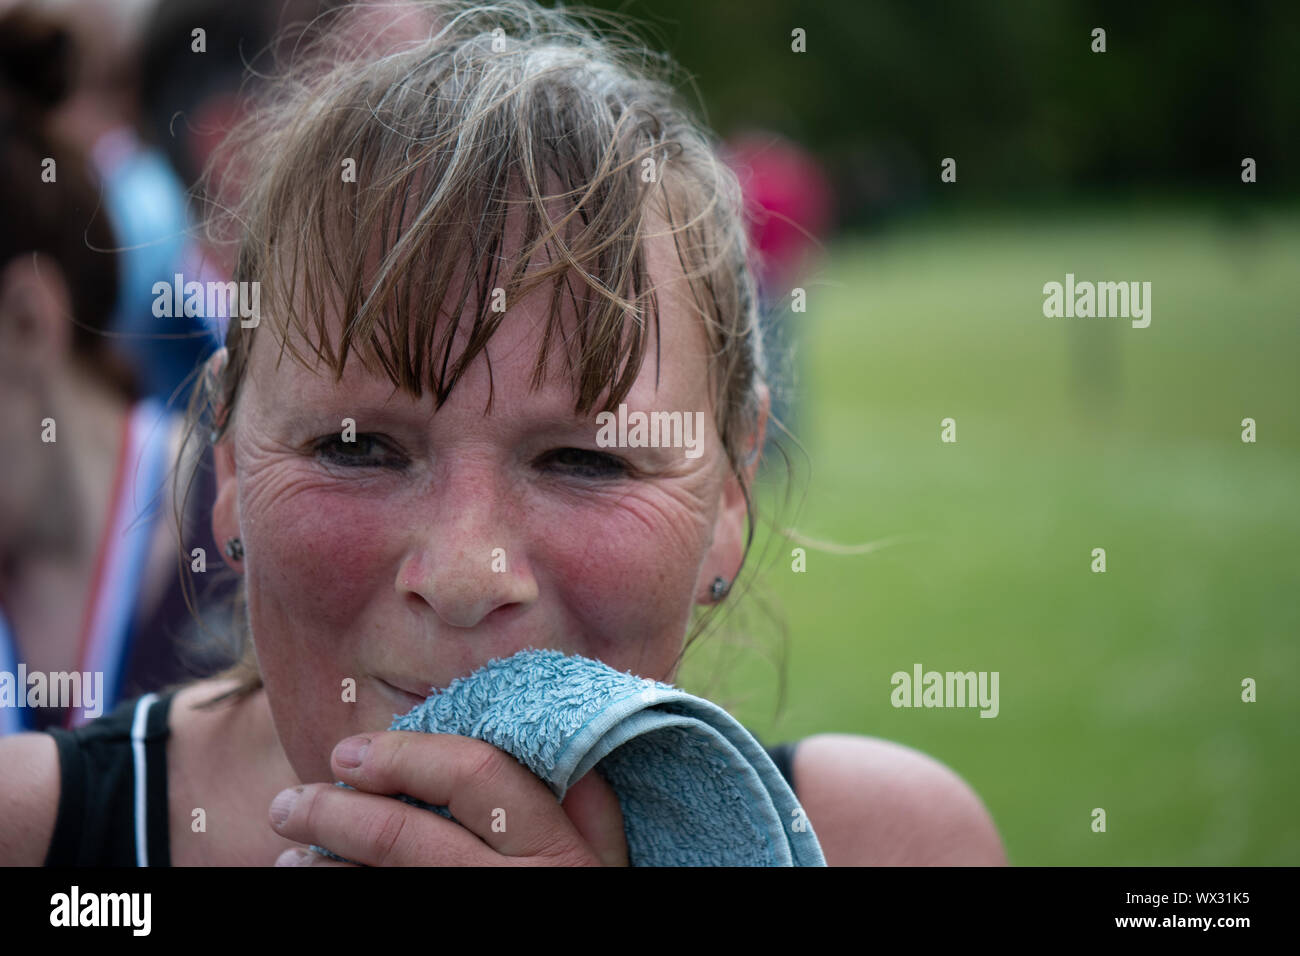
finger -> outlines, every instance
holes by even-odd
[[[278,834],[297,843],[322,846],[354,863],[370,866],[429,865],[490,865],[500,858],[469,830],[432,812],[389,797],[317,783],[282,792],[275,800],[270,821]],[[291,802],[283,797],[296,794]],[[321,856],[322,863],[333,862]]]
[[[583,839],[591,846],[602,863],[607,866],[629,866],[629,856],[621,807],[614,789],[593,769],[585,775],[567,791],[562,807]]]
[[[333,860],[309,849],[297,848],[291,848],[283,852],[275,861],[275,867],[318,866],[353,867],[358,864]]]
[[[506,856],[536,858],[553,865],[597,864],[599,860],[575,828],[549,787],[513,756],[481,740],[457,735],[388,731],[365,735],[369,742],[354,768],[338,760],[347,740],[336,749],[331,764],[341,780],[360,790],[382,794],[402,793],[432,805],[446,806],[456,820],[494,850]]]

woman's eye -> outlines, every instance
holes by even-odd
[[[393,450],[390,446],[377,436],[363,433],[356,435],[354,440],[346,441],[338,434],[321,437],[313,446],[317,456],[327,463],[346,467],[401,468],[407,464],[406,458]]]
[[[541,460],[546,466],[564,473],[586,478],[614,478],[627,475],[629,471],[627,463],[621,459],[605,453],[577,448],[562,448],[547,453]]]

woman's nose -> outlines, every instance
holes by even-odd
[[[399,571],[396,587],[405,599],[422,601],[449,627],[473,628],[498,608],[532,603],[538,597],[538,587],[519,541],[519,511],[497,479],[465,477],[432,492],[420,520],[412,523],[412,546]]]

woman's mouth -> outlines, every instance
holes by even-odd
[[[386,679],[377,677],[375,678],[391,699],[402,703],[404,711],[425,702],[428,693],[419,694],[405,688],[415,686],[412,682],[401,681],[402,687]]]

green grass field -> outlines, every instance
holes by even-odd
[[[767,515],[810,537],[845,544],[893,540],[872,554],[845,555],[808,548],[806,573],[791,571],[791,543],[760,528],[754,554],[763,568],[752,586],[768,596],[789,638],[753,605],[729,622],[746,640],[716,632],[691,651],[681,682],[722,701],[767,743],[833,730],[885,737],[933,754],[968,780],[989,806],[1014,863],[1114,865],[1300,864],[1300,367],[1300,218],[1293,209],[1230,222],[1208,208],[1076,210],[979,221],[922,221],[873,238],[839,240],[808,282],[808,312],[797,316],[801,345],[795,502],[780,515],[782,472],[766,471],[760,496]],[[975,709],[894,709],[889,675],[917,664],[939,671],[999,671],[1000,715],[983,720]],[[1135,330],[1126,319],[1044,318],[1042,286],[1069,273],[1078,279],[1152,282],[1151,326]],[[785,706],[776,713],[779,653],[788,655]],[[940,421],[956,420],[957,443],[940,442]],[[1107,573],[1092,573],[1092,548],[1106,548]],[[1241,421],[1257,421],[1257,443],[1243,443]],[[1106,833],[1092,832],[1092,809],[1106,809]],[[1242,702],[1242,680],[1256,680],[1258,701]]]

